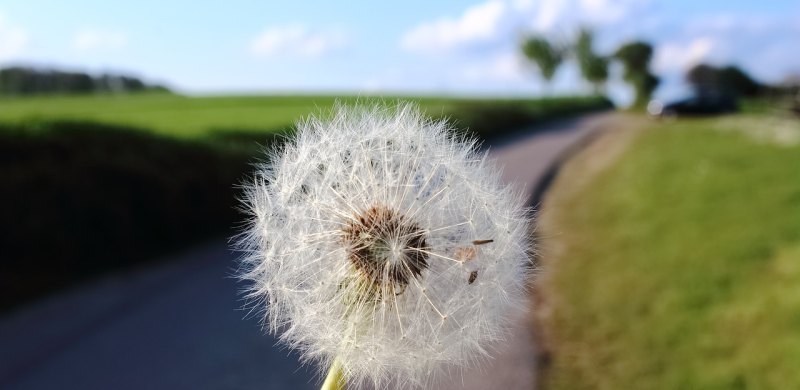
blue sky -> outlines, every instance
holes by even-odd
[[[393,92],[484,95],[530,95],[544,92],[573,93],[587,90],[572,63],[561,68],[552,87],[545,87],[534,68],[521,59],[516,48],[523,33],[536,31],[567,40],[579,25],[590,25],[597,31],[597,51],[609,53],[623,41],[640,38],[656,44],[654,70],[665,79],[658,94],[671,97],[682,93],[681,73],[700,60],[716,64],[737,63],[762,80],[777,81],[789,74],[800,74],[800,5],[797,1],[599,0],[557,0],[409,1],[397,2],[364,1],[332,2],[231,0],[223,2],[145,0],[133,2],[89,0],[0,0],[0,65],[27,64],[93,71],[117,71],[137,74],[151,80],[162,81],[182,92],[199,94],[309,91]],[[612,82],[609,91],[623,103],[630,95],[622,83]]]

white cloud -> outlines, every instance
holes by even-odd
[[[800,70],[800,57],[795,55],[800,49],[800,26],[797,19],[789,15],[777,15],[724,14],[712,16],[699,15],[689,19],[686,23],[672,31],[668,39],[656,43],[656,55],[654,59],[654,70],[660,73],[677,75],[682,73],[695,64],[702,62],[718,66],[732,64],[740,66],[753,76],[764,81],[778,81],[789,72]]]
[[[607,26],[614,26],[617,30],[621,27],[617,24],[624,20],[629,20],[633,14],[641,14],[646,11],[652,0],[542,0],[538,1],[522,0],[513,0],[519,21],[526,29],[551,34],[556,33],[560,34],[569,33],[583,24],[595,28],[601,28]]]
[[[656,46],[655,55],[653,61],[653,69],[658,73],[678,71],[685,71],[695,65],[708,60],[717,45],[715,39],[705,36],[694,38],[686,42],[667,42]]]
[[[126,46],[128,42],[127,38],[123,33],[112,31],[88,29],[86,30],[82,30],[75,34],[72,43],[73,48],[81,51],[98,50],[113,50],[120,49]]]
[[[444,53],[449,55],[439,57],[447,60],[439,64],[441,77],[476,85],[496,86],[501,85],[507,86],[540,84],[537,80],[537,73],[520,54],[518,46],[521,35],[531,31],[542,32],[558,39],[569,39],[579,26],[587,24],[599,30],[605,26],[614,26],[634,13],[640,13],[650,0],[487,0],[469,7],[456,17],[444,17],[417,25],[406,32],[400,40],[400,46],[408,51],[420,53]],[[566,75],[553,83],[575,89],[581,87],[580,83],[566,81],[566,76],[573,77],[573,72],[566,72],[571,65],[564,63],[564,68],[558,72]]]
[[[571,8],[575,10],[575,7],[570,5],[568,1],[557,1],[547,0],[535,3],[531,3],[528,7],[522,9],[526,14],[530,14],[532,22],[531,26],[534,30],[541,31],[551,31],[558,25],[560,20],[563,19],[564,11]]]
[[[530,80],[531,70],[526,68],[524,60],[515,52],[503,52],[485,61],[466,65],[461,71],[461,75],[467,81],[490,81],[509,82]]]
[[[14,59],[18,57],[25,52],[29,44],[30,40],[28,33],[21,27],[7,21],[7,20],[1,12],[0,15],[0,61],[4,61]]]
[[[342,32],[337,30],[331,31],[313,31],[302,25],[289,25],[270,28],[264,31],[253,40],[250,46],[250,51],[253,55],[264,57],[288,55],[306,57],[318,57],[345,46],[347,42],[347,36]]]
[[[502,29],[505,17],[509,10],[509,6],[501,0],[490,0],[484,3],[467,8],[461,16],[457,18],[444,17],[435,21],[421,24],[408,31],[401,39],[401,46],[409,51],[431,52],[454,49],[471,44],[487,42],[497,38]]]
[[[650,0],[489,0],[469,7],[459,17],[444,17],[417,25],[401,36],[400,46],[408,51],[436,53],[444,51],[468,50],[472,48],[482,48],[488,44],[517,43],[519,33],[531,31],[560,34],[570,34],[581,24],[599,27],[613,25],[627,18],[632,14],[646,8]]]
[[[598,24],[610,24],[619,22],[625,19],[639,7],[646,5],[650,1],[634,0],[580,0],[580,7],[586,17],[588,22]]]

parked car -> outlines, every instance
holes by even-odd
[[[718,92],[707,92],[705,93],[697,94],[688,98],[666,104],[658,100],[654,100],[649,103],[647,107],[648,113],[653,116],[670,118],[680,116],[716,115],[738,111],[738,106],[734,95]]]

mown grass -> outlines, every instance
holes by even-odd
[[[614,133],[604,136],[605,148],[590,149],[563,169],[545,203],[540,234],[545,238],[542,282],[539,287],[547,309],[542,321],[552,359],[543,379],[548,389],[800,389],[800,146],[796,143],[779,142],[730,127],[737,117],[721,119],[682,120],[672,123],[654,123],[635,133]],[[621,156],[605,170],[592,169],[605,150],[612,150],[615,142],[629,142]]]

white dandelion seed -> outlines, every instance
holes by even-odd
[[[242,278],[249,282],[248,298],[265,312],[265,324],[292,348],[300,350],[304,359],[328,367],[336,361],[350,385],[371,384],[376,387],[429,385],[435,376],[454,369],[464,369],[487,357],[493,343],[502,339],[510,312],[524,306],[524,288],[528,267],[528,214],[521,193],[501,184],[499,172],[476,149],[476,142],[454,137],[446,122],[424,119],[416,107],[407,103],[396,108],[378,107],[336,108],[332,119],[311,118],[299,123],[295,138],[271,154],[268,164],[259,167],[253,184],[247,188],[245,202],[252,216],[249,226],[239,243],[244,252]]]

